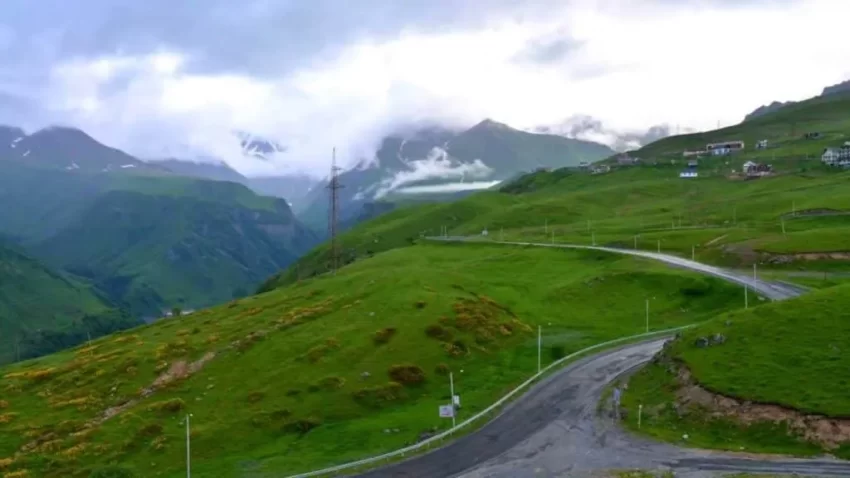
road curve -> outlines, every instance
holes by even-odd
[[[657,442],[623,432],[612,419],[599,417],[597,410],[604,388],[617,378],[640,368],[658,352],[666,339],[655,339],[645,342],[624,346],[582,359],[569,365],[531,388],[525,395],[505,408],[502,413],[475,433],[465,436],[429,453],[358,475],[362,478],[434,478],[451,477],[474,478],[547,478],[577,476],[601,470],[620,469],[672,469],[681,477],[704,477],[708,474],[735,472],[797,474],[816,476],[850,476],[850,462],[830,459],[804,459],[774,458],[683,448],[670,444]],[[771,299],[780,300],[799,295],[801,290],[788,285],[774,284],[674,256],[643,251],[577,245],[504,242],[504,244],[598,250],[650,258],[745,285]],[[443,237],[430,239],[454,242],[473,241],[463,237]]]

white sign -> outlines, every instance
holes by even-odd
[[[443,405],[439,406],[439,416],[442,418],[452,418],[454,415],[454,409],[453,405]]]
[[[461,406],[460,396],[458,395],[454,395],[453,398],[453,402],[456,407],[460,408]]]

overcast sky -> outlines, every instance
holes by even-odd
[[[243,173],[256,174],[298,170],[324,176],[332,145],[346,164],[371,153],[383,135],[405,125],[433,122],[462,128],[488,117],[522,129],[559,122],[577,115],[589,115],[618,130],[635,131],[664,123],[702,129],[735,123],[755,107],[773,100],[803,99],[818,94],[823,87],[850,78],[850,42],[841,37],[850,14],[850,2],[839,0],[358,0],[2,0],[0,27],[0,122],[34,129],[51,123],[78,126],[105,143],[145,158],[188,150],[224,158]],[[289,147],[271,164],[240,157],[234,129],[265,136]]]

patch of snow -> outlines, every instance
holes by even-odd
[[[26,150],[28,151],[24,152],[22,156],[25,157],[27,157],[31,152],[30,150]]]
[[[68,166],[64,168],[67,170],[74,170],[79,169],[79,166],[74,162],[73,162]]]
[[[394,190],[399,193],[410,194],[422,194],[448,192],[455,192],[475,190],[481,190],[490,188],[500,183],[502,181],[477,181],[473,182],[467,182],[451,183],[434,185],[412,186],[404,187]]]
[[[135,168],[137,166],[134,164],[127,164],[119,166],[123,169],[131,168]]]

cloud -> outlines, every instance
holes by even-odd
[[[471,191],[488,189],[500,183],[502,181],[475,181],[471,182],[466,182],[432,185],[412,186],[399,188],[396,192],[404,194],[428,194],[448,192],[452,192]]]
[[[761,103],[814,96],[825,86],[846,79],[847,67],[837,59],[850,58],[850,43],[834,41],[850,11],[850,4],[828,0],[739,1],[722,0],[586,0],[517,2],[506,0],[413,0],[407,1],[365,0],[351,4],[336,0],[211,0],[182,2],[111,0],[76,2],[41,0],[37,9],[27,0],[6,0],[0,18],[0,121],[32,128],[57,123],[79,126],[99,140],[145,158],[177,153],[222,158],[245,175],[268,175],[280,172],[302,172],[317,177],[325,176],[334,145],[342,164],[349,166],[371,156],[385,135],[418,124],[437,124],[453,128],[468,127],[487,116],[525,130],[584,114],[599,120],[610,132],[641,132],[653,125],[676,124],[701,129],[732,124]],[[235,131],[246,131],[278,142],[287,148],[262,159],[244,154]]]
[[[396,172],[393,176],[381,181],[374,194],[374,198],[380,199],[390,192],[401,189],[403,186],[419,182],[438,179],[443,180],[455,180],[460,179],[462,183],[467,179],[480,179],[485,178],[493,171],[478,158],[471,163],[460,163],[452,160],[446,151],[440,148],[433,148],[426,158],[419,160],[406,161],[409,169]],[[405,190],[410,191],[413,186],[408,186]]]

